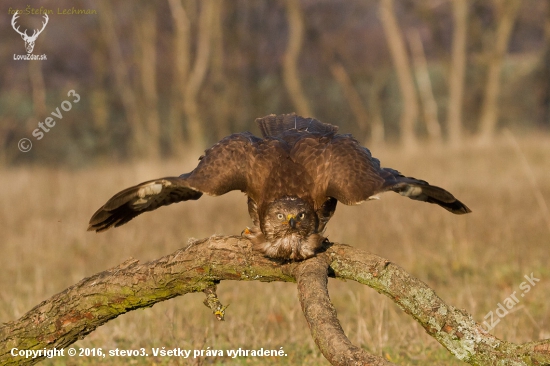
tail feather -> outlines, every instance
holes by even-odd
[[[299,116],[294,113],[289,114],[278,115],[272,114],[261,118],[257,118],[256,122],[260,129],[263,137],[277,136],[288,130],[292,129],[309,131],[313,133],[328,134],[333,134],[337,132],[338,127],[330,124],[323,123],[313,118],[306,118]]]

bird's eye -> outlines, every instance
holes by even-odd
[[[299,219],[303,219],[305,217],[305,213],[300,213],[298,216]]]
[[[280,213],[277,215],[277,217],[279,220],[283,220],[284,219],[284,215]]]

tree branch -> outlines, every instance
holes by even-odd
[[[373,356],[354,346],[345,336],[337,320],[326,289],[327,269],[331,277],[354,280],[369,286],[386,295],[424,327],[426,331],[458,358],[473,365],[507,364],[512,365],[537,365],[550,363],[550,341],[546,340],[518,345],[500,340],[489,334],[464,311],[445,304],[428,286],[388,260],[343,244],[335,244],[314,258],[302,262],[282,264],[266,258],[252,251],[249,241],[240,237],[213,237],[193,242],[190,246],[151,262],[139,264],[137,260],[129,260],[118,266],[85,279],[38,305],[18,320],[0,325],[0,364],[33,364],[41,359],[13,358],[10,353],[12,348],[31,350],[63,348],[84,337],[98,327],[124,313],[191,292],[205,292],[210,299],[209,305],[217,315],[223,315],[224,308],[215,295],[215,285],[222,280],[246,280],[297,282],[302,307],[316,342],[326,358],[335,365],[365,364],[370,365],[391,365],[383,359]]]
[[[380,357],[376,357],[353,345],[345,335],[337,318],[336,311],[330,300],[327,287],[330,260],[329,256],[318,256],[297,266],[293,272],[298,284],[298,290],[301,306],[316,344],[330,363],[334,365],[365,365],[380,366],[393,364]]]

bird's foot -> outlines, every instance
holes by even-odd
[[[251,227],[247,227],[241,232],[241,236],[242,236],[250,240],[254,243],[258,242],[259,241],[264,241],[265,239],[261,230],[259,227],[253,226],[255,227],[249,228]]]

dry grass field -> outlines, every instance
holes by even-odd
[[[456,151],[426,147],[412,154],[389,148],[372,149],[383,165],[448,189],[473,210],[471,215],[455,216],[434,205],[418,203],[388,192],[380,200],[353,207],[340,205],[328,228],[329,240],[350,244],[388,258],[431,286],[444,301],[469,312],[479,321],[515,291],[530,273],[540,280],[491,332],[498,337],[517,343],[550,337],[550,271],[549,266],[550,216],[544,205],[550,205],[550,136],[516,137],[522,152],[514,148],[514,139],[504,137],[490,147],[468,146]],[[160,163],[100,166],[74,171],[36,166],[0,170],[0,269],[0,322],[17,319],[36,304],[82,279],[133,257],[143,262],[155,259],[185,246],[190,237],[201,238],[216,234],[237,234],[250,223],[243,194],[236,192],[218,198],[204,197],[197,201],[177,204],[141,216],[122,227],[100,234],[86,232],[87,222],[95,210],[120,189],[148,179],[187,172],[197,163],[194,154],[184,161]],[[41,364],[70,365],[115,364],[196,365],[224,364],[269,365],[328,365],[314,344],[300,309],[294,283],[221,282],[218,293],[222,302],[230,305],[225,322],[217,322],[203,303],[203,294],[192,294],[129,313],[108,323],[77,343],[75,347],[101,347],[105,350],[161,347],[191,349],[284,349],[288,356],[263,358],[245,357],[235,359],[206,357],[195,359],[150,357],[108,358],[81,357],[46,360]],[[351,341],[375,354],[382,355],[400,365],[460,365],[412,319],[388,299],[371,289],[356,283],[330,280],[329,289],[343,327]]]

